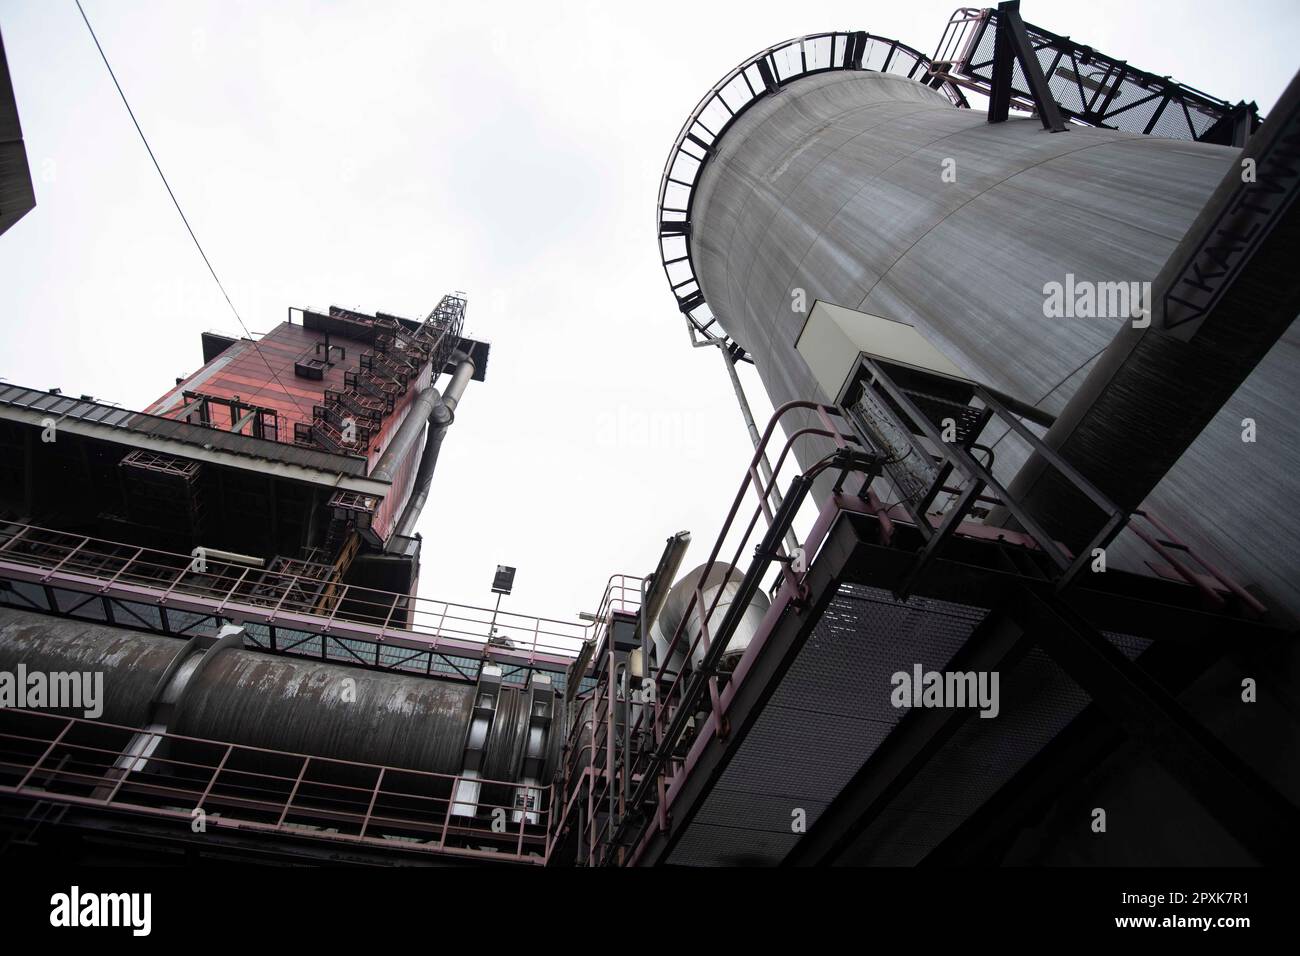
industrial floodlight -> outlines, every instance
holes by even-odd
[[[492,586],[492,591],[498,594],[507,595],[511,594],[516,568],[502,565],[497,566]]]

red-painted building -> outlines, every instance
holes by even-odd
[[[46,527],[183,554],[201,547],[255,560],[266,573],[298,575],[324,600],[342,586],[413,594],[418,572],[419,541],[412,529],[426,494],[412,495],[417,483],[427,491],[438,444],[466,381],[484,379],[488,346],[461,337],[465,298],[449,294],[422,321],[331,307],[328,311],[290,310],[288,319],[257,340],[203,334],[203,365],[177,382],[141,413],[37,391],[28,408],[58,404],[59,441],[46,443],[22,423],[0,424],[0,446],[12,445],[24,469],[0,470],[0,497],[15,501],[15,513],[40,515]],[[337,614],[363,613],[343,600]],[[452,376],[440,392],[436,386],[444,371]]]

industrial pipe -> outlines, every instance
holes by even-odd
[[[475,708],[475,684],[393,672],[379,672],[308,658],[278,656],[237,646],[222,650],[189,675],[183,690],[171,704],[167,733],[258,748],[448,774],[461,772],[467,731]],[[144,728],[155,722],[153,703],[157,690],[174,670],[178,656],[191,653],[185,640],[0,607],[0,671],[15,672],[21,662],[29,672],[103,672],[103,722]],[[532,713],[529,688],[503,687],[498,715],[484,744],[485,778],[503,781],[521,780]],[[547,736],[542,780],[549,780],[558,760],[562,729]]]
[[[441,399],[439,391],[431,385],[420,392],[414,401],[412,407],[371,472],[369,477],[379,481],[391,483],[410,449],[418,439],[427,421]]]
[[[761,451],[761,441],[759,432],[741,382],[735,367],[736,355],[725,346],[720,346],[719,350],[723,356],[726,369],[739,405],[740,410],[756,452]],[[771,486],[769,498],[771,502],[773,512],[779,511],[783,503],[783,498],[776,484],[767,454],[764,450],[759,456],[758,467],[764,486]],[[785,536],[786,545],[790,554],[798,550],[799,544],[793,529],[787,529]],[[762,488],[756,488],[756,492],[762,497]]]
[[[668,645],[691,609],[684,636],[672,655],[677,667],[701,629],[701,621],[707,620],[709,634],[716,641],[719,635],[719,626],[731,609],[731,605],[740,600],[743,574],[734,566],[718,561],[697,567],[680,578],[669,592],[650,634],[655,646],[656,663],[661,664],[667,659]],[[728,640],[723,656],[737,657],[743,652],[756,632],[770,605],[768,598],[760,591],[756,591],[748,600],[740,621]],[[698,669],[703,661],[705,650],[701,642],[691,650],[691,665]],[[700,600],[691,605],[698,593]]]
[[[410,536],[427,499],[441,444],[449,427],[454,420],[454,413],[467,385],[475,371],[475,363],[466,353],[459,352],[452,358],[458,363],[441,399],[430,411],[428,434],[408,500],[389,540],[390,545],[404,537]]]

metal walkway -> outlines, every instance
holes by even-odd
[[[746,583],[761,581],[775,592],[770,609],[734,670],[722,672],[712,654],[724,648],[746,602],[743,590],[720,621],[706,608],[708,627],[682,626],[672,640],[705,657],[693,674],[654,671],[652,699],[629,696],[623,665],[609,655],[567,744],[555,844],[589,865],[762,865],[835,862],[913,864],[950,852],[973,818],[1022,785],[1023,774],[1096,711],[1135,740],[1154,742],[1162,764],[1259,859],[1282,853],[1295,836],[1296,809],[1184,712],[1175,700],[1188,647],[1201,658],[1197,675],[1239,641],[1275,640],[1286,633],[1259,620],[1257,601],[1228,582],[1191,571],[1191,554],[1173,555],[1168,537],[1146,536],[1181,567],[1180,580],[1114,571],[1084,575],[1063,591],[1049,551],[1028,536],[963,521],[948,524],[940,547],[932,547],[941,519],[924,532],[902,506],[885,507],[870,489],[879,467],[845,434],[836,408],[816,406],[824,427],[796,431],[775,461],[778,477],[794,442],[809,433],[839,441],[841,450],[823,465],[842,474],[803,547],[811,558],[804,567],[783,550],[783,530],[811,484],[811,475],[795,476],[781,512],[764,507],[769,487],[752,464],[709,560],[739,536],[732,564],[753,548]],[[999,672],[1004,680],[998,720],[982,720],[974,710],[895,709],[889,702],[890,676],[919,666],[926,671]],[[801,402],[779,409],[754,456],[764,454],[779,418]],[[858,493],[847,492],[853,474],[866,476]]]
[[[991,8],[959,8],[953,15],[930,62],[926,84],[936,86],[955,85],[989,97],[1004,117],[1007,104],[1026,111],[1058,110],[1066,119],[1082,124],[1168,138],[1241,147],[1262,122],[1255,104],[1233,104],[1162,76],[1144,71],[1090,47],[1020,20],[1018,0]],[[1008,52],[1037,63],[1038,70],[1025,70],[1023,63],[1003,65],[1002,38]]]
[[[456,815],[454,795],[461,777],[262,749],[162,733],[155,735],[157,748],[147,760],[132,757],[140,729],[34,711],[7,709],[0,711],[0,797],[184,824],[170,831],[208,846],[249,833],[279,838],[262,848],[265,853],[290,841],[327,844],[326,854],[346,854],[365,848],[417,858],[443,857],[543,865],[548,854],[547,822],[552,796],[550,788],[523,786],[536,795],[530,802],[537,812],[517,814],[513,796],[521,785],[474,778],[483,791],[512,794],[509,805],[480,801],[481,818]],[[44,817],[29,810],[26,818],[33,827]],[[495,810],[499,826],[490,825]]]
[[[344,585],[325,596],[298,587],[299,577],[208,559],[200,567],[197,558],[18,523],[0,524],[0,605],[183,637],[230,622],[242,625],[248,635],[248,647],[360,666],[474,681],[484,661],[501,665],[506,683],[525,686],[533,672],[545,671],[562,691],[568,669],[591,634],[592,626]],[[606,592],[609,601],[634,600],[639,592],[639,579],[615,574]]]

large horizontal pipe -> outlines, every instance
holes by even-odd
[[[357,668],[306,658],[282,657],[236,646],[221,651],[189,680],[167,725],[170,733],[255,747],[448,774],[461,772],[467,731],[476,696],[475,684]],[[150,719],[149,706],[158,684],[187,643],[181,639],[126,631],[120,628],[0,608],[0,671],[15,673],[21,662],[29,672],[103,672],[104,699],[101,721],[142,728]],[[499,780],[519,780],[529,723],[528,688],[503,687],[487,743],[483,776]],[[551,734],[546,771],[554,767],[561,733]]]
[[[742,588],[744,574],[734,566],[719,561],[698,566],[685,574],[673,585],[666,597],[652,629],[656,662],[662,664],[667,658],[668,645],[689,614],[682,638],[672,656],[676,657],[689,647],[701,630],[701,621],[707,621],[708,635],[715,643],[721,625],[737,601],[747,600],[741,620],[730,636],[724,654],[731,656],[738,655],[747,647],[770,605],[770,601],[762,591],[755,592],[746,600]],[[704,659],[705,649],[702,641],[691,653],[691,664],[698,668]]]

